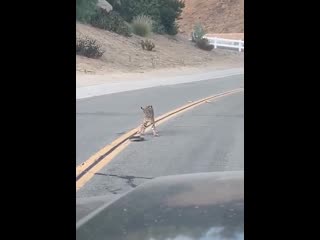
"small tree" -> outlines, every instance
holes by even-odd
[[[88,22],[90,19],[95,13],[96,8],[97,0],[76,0],[76,19],[83,22]]]
[[[200,23],[197,23],[194,27],[194,31],[192,33],[192,40],[193,42],[197,42],[198,40],[202,39],[205,34],[206,34],[205,31]]]
[[[178,28],[179,28],[176,22],[176,21],[180,16],[185,5],[184,1],[180,0],[161,0],[160,2],[159,0],[160,8],[160,17],[161,23],[164,27],[167,33],[171,35],[176,35],[178,32]]]

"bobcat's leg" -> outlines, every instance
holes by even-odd
[[[153,135],[155,136],[159,136],[158,132],[156,130],[155,123],[153,119],[152,123],[152,127]]]
[[[140,129],[138,133],[142,136],[144,135],[145,130],[147,126],[148,121],[147,120],[143,120],[143,122],[140,127]]]

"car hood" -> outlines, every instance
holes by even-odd
[[[244,176],[243,171],[234,171],[232,172],[225,172],[190,174],[164,177],[157,178],[141,185],[132,191],[113,202],[106,204],[82,219],[77,224],[77,240],[85,239],[98,240],[106,239],[119,240],[190,240],[199,239],[203,240],[212,239],[243,239],[244,217]]]

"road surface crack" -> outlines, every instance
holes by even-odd
[[[125,179],[127,184],[132,187],[134,188],[138,186],[134,183],[135,178],[136,179],[147,179],[149,180],[154,178],[152,177],[146,177],[136,176],[124,175],[108,174],[99,173],[95,173],[95,175],[105,176],[112,177],[116,177],[121,179]]]
[[[105,189],[109,191],[110,193],[114,194],[118,194],[118,192],[122,190],[121,188],[115,189],[113,190],[107,187]]]

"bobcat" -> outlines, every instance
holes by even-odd
[[[149,121],[151,123],[152,127],[153,135],[155,136],[159,136],[159,134],[157,132],[155,127],[154,112],[152,105],[149,105],[144,108],[142,106],[141,108],[144,113],[144,117],[143,122],[141,125],[139,132],[138,132],[141,136],[144,135],[145,130],[148,125]]]

